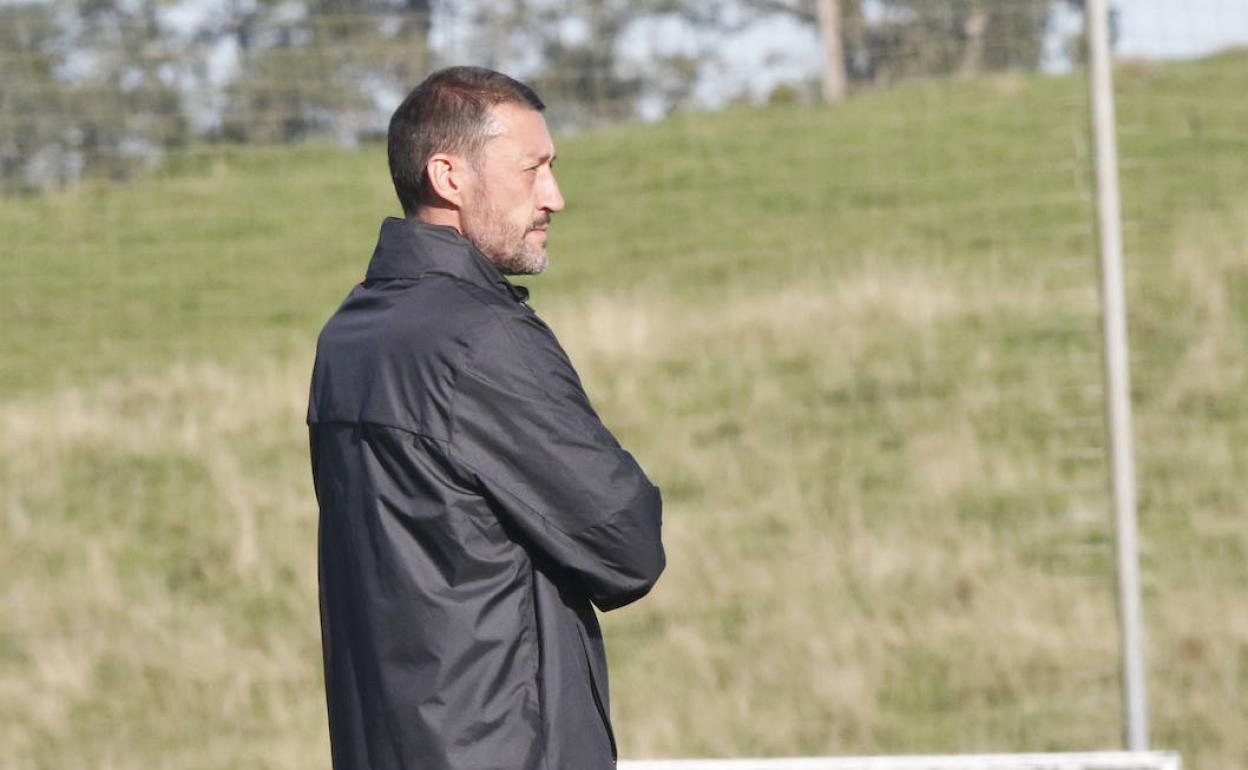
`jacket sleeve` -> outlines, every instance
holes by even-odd
[[[452,413],[450,459],[491,502],[500,516],[521,532],[529,544],[562,568],[600,610],[621,607],[647,594],[666,565],[661,539],[661,497],[632,456],[623,450],[595,413],[568,359],[551,333],[534,315],[499,318],[475,342],[457,378]]]

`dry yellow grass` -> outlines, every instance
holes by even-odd
[[[303,768],[324,765],[327,752],[319,687],[315,573],[315,517],[310,502],[301,426],[306,396],[306,364],[257,366],[243,374],[208,364],[178,367],[149,377],[10,402],[0,412],[0,481],[6,491],[3,552],[11,576],[0,599],[6,643],[6,674],[0,686],[0,739],[11,766],[213,768],[243,766]]]
[[[602,412],[665,488],[669,571],[646,602],[606,617],[618,733],[626,756],[793,754],[1112,748],[1118,739],[1116,644],[1101,465],[1060,471],[1062,431],[1052,428],[1029,445],[1030,420],[1072,420],[1061,390],[1073,375],[1050,365],[1011,369],[1018,355],[967,329],[1007,314],[1029,321],[1049,311],[1039,287],[1006,290],[972,278],[866,263],[853,270],[695,307],[654,296],[594,296],[547,309]],[[325,767],[327,760],[316,614],[315,511],[307,470],[303,424],[309,349],[294,359],[227,369],[211,363],[181,365],[144,377],[23,398],[0,407],[0,485],[4,490],[0,553],[11,577],[0,596],[0,737],[7,767]],[[1172,568],[1152,544],[1149,602],[1159,723],[1204,731],[1183,746],[1193,767],[1228,766],[1248,751],[1235,659],[1248,647],[1248,631],[1230,610],[1243,604],[1234,577],[1171,590]],[[1197,534],[1237,548],[1245,542],[1236,522],[1220,511],[1192,519]],[[1204,318],[1219,367],[1229,352],[1220,334],[1231,311],[1211,304]],[[1217,383],[1182,372],[1162,401],[1172,405]],[[1188,447],[1230,474],[1243,461],[1228,437],[1224,450]],[[965,385],[947,391],[931,377],[960,354]],[[1214,291],[1215,279],[1182,270],[1195,291]]]
[[[920,360],[943,324],[963,317],[1042,305],[1026,288],[1013,297],[985,284],[955,286],[948,276],[876,265],[845,276],[820,278],[767,295],[735,298],[709,311],[637,298],[594,298],[551,314],[567,345],[612,416],[676,415],[658,428],[641,454],[658,472],[676,475],[697,493],[669,500],[666,533],[672,561],[651,601],[608,620],[608,629],[645,636],[645,646],[617,655],[617,705],[625,745],[639,755],[767,753],[873,751],[891,742],[951,747],[939,734],[953,720],[974,721],[994,709],[993,699],[1025,704],[1016,716],[1025,735],[1026,708],[1058,711],[1072,668],[1104,679],[1113,672],[1112,608],[1107,592],[1073,589],[1035,570],[989,529],[968,525],[957,516],[958,494],[987,484],[1024,487],[1036,477],[1033,459],[985,452],[969,420],[985,394],[973,387],[946,405],[951,419],[932,421],[921,414],[890,465],[892,494],[865,494],[861,468],[880,459],[871,439],[838,426],[855,415],[811,413],[809,387],[824,392],[853,382],[867,366],[883,377],[905,377],[894,361],[872,361],[868,352],[900,335],[917,344]],[[648,371],[691,358],[698,379],[719,380],[722,396],[685,415],[681,384],[647,388]],[[950,713],[915,735],[897,736],[896,718],[881,713],[881,693],[891,688]],[[1112,743],[1113,709],[1087,720],[1084,746]],[[990,728],[968,746],[962,726],[960,749],[1009,749]],[[799,379],[784,364],[790,360],[805,361]],[[799,435],[803,421],[827,431]],[[1105,681],[1092,687],[1105,699]],[[936,672],[915,671],[930,661]]]

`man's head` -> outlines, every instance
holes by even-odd
[[[500,73],[480,68],[455,67],[437,71],[414,89],[394,113],[389,126],[388,151],[392,180],[406,216],[456,228],[473,242],[501,271],[511,274],[536,274],[546,268],[546,228],[553,214],[565,206],[553,173],[554,146],[542,115],[544,104],[530,88]]]

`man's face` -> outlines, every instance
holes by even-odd
[[[464,233],[504,274],[539,274],[546,268],[548,261],[546,249],[547,229],[553,213],[563,209],[564,202],[552,169],[555,153],[553,143],[541,112],[517,105],[505,104],[493,108],[492,114],[502,128],[501,133],[487,141],[476,173],[466,194],[460,213]]]

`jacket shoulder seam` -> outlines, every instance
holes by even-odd
[[[560,527],[546,515],[532,506],[526,501],[512,494],[513,499],[529,511],[551,529],[566,537],[570,538],[574,535]],[[493,482],[498,483],[491,476],[482,472],[470,463],[458,458],[455,453],[453,443],[448,443],[447,448],[448,455],[452,460],[480,477],[489,479]]]
[[[449,444],[449,440],[422,431],[399,425],[373,420],[358,420],[331,419],[327,420],[318,420],[309,426],[324,425],[363,425],[379,427],[394,430],[410,436],[427,439],[442,444]]]
[[[468,295],[481,304],[491,317],[492,323],[482,323],[481,326],[491,328],[497,327],[508,339],[513,349],[518,350],[522,349],[516,336],[509,327],[508,319],[504,315],[501,309],[492,303],[488,303],[479,297],[461,287],[461,291]],[[542,393],[549,399],[552,395],[548,388],[542,383],[542,379],[526,357],[520,355],[520,360]],[[471,358],[471,351],[465,354],[465,359]],[[469,283],[459,279],[455,279],[461,283]],[[475,284],[470,284],[477,288]]]
[[[570,531],[561,527],[543,513],[518,496],[512,495],[513,499],[555,531],[568,538],[577,538],[588,532],[607,526],[619,517],[623,516],[633,509],[634,503],[648,494],[652,494],[655,488],[652,484],[645,484],[638,492],[616,511],[601,521],[596,521],[578,529]],[[446,451],[453,461],[472,471],[476,475],[489,479],[497,484],[496,480],[489,475],[482,472],[473,465],[455,456],[453,444],[448,441]]]
[[[452,274],[439,272],[427,274],[449,278],[460,292],[478,304],[489,313],[492,323],[479,323],[476,327],[498,327],[508,338],[514,349],[520,349],[517,338],[510,328],[502,311],[495,303],[487,301],[478,295],[478,291],[492,292],[491,296],[496,296],[500,301],[503,297],[487,287],[483,287],[473,282]],[[546,396],[551,397],[550,391],[541,383],[541,379],[528,360],[521,356],[522,363]],[[472,356],[471,349],[463,355],[464,361]],[[475,327],[472,333],[480,333]],[[461,360],[461,369],[465,362]]]

